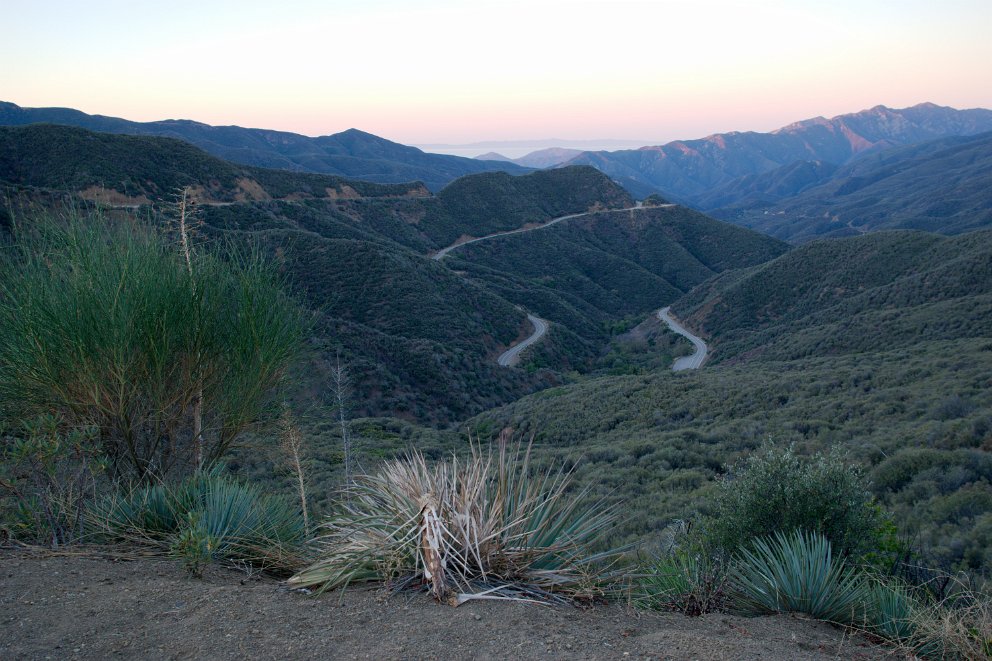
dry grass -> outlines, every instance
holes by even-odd
[[[915,653],[923,652],[923,656],[950,659],[992,659],[992,595],[972,590],[962,584],[955,594],[940,603],[919,609],[914,615],[912,623],[918,640],[923,641],[923,649],[913,649]]]

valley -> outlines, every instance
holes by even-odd
[[[844,660],[992,661],[992,78],[992,2],[666,2],[446,0],[164,4],[102,1],[5,4],[0,98],[0,659],[367,659]]]
[[[279,264],[287,287],[316,317],[308,358],[294,373],[286,396],[304,411],[299,420],[310,439],[314,480],[332,486],[341,471],[338,428],[326,422],[336,408],[327,385],[336,360],[347,364],[356,448],[364,462],[395,454],[411,443],[437,457],[464,444],[465,435],[484,442],[502,433],[533,440],[541,461],[572,453],[581,483],[631,498],[640,512],[620,533],[625,540],[652,533],[673,518],[691,516],[707,489],[735,458],[769,439],[806,448],[843,447],[882,479],[891,464],[926,448],[949,461],[978,461],[989,441],[992,401],[982,375],[992,362],[986,347],[992,322],[992,236],[986,229],[948,238],[924,232],[875,232],[795,247],[668,202],[643,205],[592,167],[557,168],[514,177],[504,173],[471,174],[433,194],[418,183],[390,184],[232,165],[177,140],[93,133],[73,127],[39,126],[0,128],[0,174],[10,200],[3,225],[31,218],[40,208],[58,208],[67,192],[81,205],[112,215],[133,214],[120,200],[86,197],[95,186],[135,201],[157,223],[168,223],[171,191],[189,186],[197,199],[200,243],[254,243]],[[945,566],[979,568],[988,562],[973,550],[992,521],[985,511],[966,516],[904,512],[914,533]],[[937,512],[966,493],[991,495],[982,463],[963,471],[955,487],[924,486]],[[260,480],[274,471],[269,449],[236,454],[231,464]],[[908,479],[896,491],[876,490],[883,503],[899,508]],[[983,144],[980,137],[951,141],[951,150]],[[939,528],[952,545],[926,537]],[[332,492],[321,489],[316,501],[326,503]],[[872,156],[855,167],[872,168]]]
[[[770,134],[733,133],[627,152],[580,153],[544,169],[442,159],[358,132],[311,139],[269,133],[188,123],[140,123],[5,104],[0,129],[0,234],[6,247],[56,221],[149,228],[176,245],[178,214],[192,226],[191,243],[199,254],[254,255],[274,269],[280,287],[309,319],[301,358],[288,369],[261,416],[224,456],[222,470],[270,493],[296,498],[304,480],[287,465],[285,438],[296,438],[296,467],[305,466],[309,503],[315,518],[337,509],[347,470],[369,471],[416,451],[431,465],[484,448],[526,447],[527,471],[568,474],[578,505],[622,508],[623,515],[596,543],[597,552],[621,546],[630,558],[652,553],[681,525],[707,533],[714,525],[715,495],[750,458],[777,447],[818,462],[829,456],[865,478],[867,496],[884,525],[885,545],[871,561],[895,575],[897,566],[960,574],[981,585],[992,567],[992,223],[989,190],[992,113],[922,106],[896,111],[880,107],[852,115],[799,122]],[[346,608],[355,621],[373,606],[359,600]],[[180,190],[192,204],[177,211]],[[60,119],[74,126],[30,122]]]

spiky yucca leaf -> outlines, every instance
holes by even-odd
[[[470,456],[429,465],[417,450],[404,459],[386,464],[374,475],[359,476],[323,527],[325,533],[319,540],[324,553],[320,560],[290,579],[291,584],[327,590],[360,581],[400,579],[400,584],[426,583],[438,599],[444,600],[453,589],[471,593],[487,592],[487,598],[521,594],[548,599],[555,593],[577,596],[600,580],[619,551],[591,553],[591,545],[616,521],[616,510],[599,503],[588,508],[580,505],[586,493],[566,494],[569,478],[566,472],[532,473],[529,450],[509,452],[503,447],[497,455],[474,447]]]
[[[868,601],[866,611],[866,628],[873,633],[890,641],[898,643],[905,643],[912,640],[916,633],[916,613],[921,607],[904,586],[879,582],[873,584],[868,591]]]
[[[106,539],[144,544],[176,553],[177,548],[194,549],[201,555],[208,550],[211,559],[230,562],[246,562],[277,571],[290,571],[301,566],[300,548],[304,541],[305,531],[301,513],[286,500],[262,492],[254,486],[228,477],[218,468],[208,473],[198,474],[172,485],[145,486],[111,496],[93,506],[89,517]]]
[[[862,623],[870,586],[860,574],[841,559],[833,556],[830,543],[822,534],[798,530],[788,534],[776,533],[771,537],[753,540],[753,550],[744,548],[737,557],[731,572],[733,599],[738,609],[747,614],[767,614],[783,612],[806,613],[818,619],[844,624]]]

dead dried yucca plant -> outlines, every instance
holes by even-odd
[[[363,581],[384,581],[398,588],[414,585],[427,587],[436,598],[456,605],[472,599],[520,599],[546,602],[600,595],[620,551],[592,552],[592,545],[614,524],[618,510],[600,503],[584,506],[585,492],[567,493],[570,475],[563,471],[537,472],[530,469],[530,448],[508,451],[503,444],[497,453],[473,447],[470,456],[429,465],[418,451],[412,451],[406,458],[385,464],[376,474],[357,477],[323,526],[325,533],[318,541],[322,549],[321,559],[289,580],[292,585],[328,590]]]

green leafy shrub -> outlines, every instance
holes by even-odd
[[[755,615],[789,612],[805,613],[815,618],[841,624],[854,624],[862,622],[870,591],[867,581],[856,569],[833,555],[830,541],[820,533],[796,530],[786,534],[776,531],[772,536],[754,540],[752,548],[742,548],[731,569],[732,600],[736,609],[746,614]]]
[[[91,431],[77,429],[63,431],[59,419],[51,415],[42,415],[36,418],[25,421],[9,434],[0,430],[0,513],[0,520],[11,528],[9,532],[16,537],[55,548],[76,541],[85,534],[85,507],[94,496],[96,476],[102,472]]]
[[[821,533],[841,555],[859,555],[878,550],[883,527],[881,513],[868,489],[868,483],[859,467],[846,465],[839,452],[818,453],[807,459],[798,456],[791,447],[781,449],[770,447],[748,458],[723,479],[715,496],[715,514],[709,524],[710,535],[717,545],[731,552],[747,545],[752,539],[802,529]]]
[[[191,573],[198,575],[204,565],[212,561],[231,563],[248,563],[275,572],[291,571],[301,566],[305,529],[302,513],[285,498],[263,493],[257,486],[232,479],[216,469],[208,474],[197,474],[171,486],[161,485],[144,486],[106,498],[93,506],[91,519],[98,525],[104,539],[148,545],[168,552],[182,560]]]
[[[363,581],[390,581],[396,586],[419,585],[428,587],[438,600],[460,602],[481,596],[546,600],[588,597],[598,594],[618,551],[593,552],[592,547],[617,519],[617,508],[581,507],[584,492],[570,493],[568,472],[531,472],[529,449],[520,460],[519,453],[502,450],[496,455],[474,449],[469,459],[455,458],[429,466],[421,453],[414,451],[405,459],[388,463],[374,475],[358,476],[325,523],[321,559],[289,580],[292,585],[332,589]]]
[[[41,413],[56,412],[67,427],[99,429],[99,443],[113,476],[146,480],[196,468],[195,402],[202,404],[203,458],[207,464],[218,460],[261,413],[269,395],[300,348],[308,325],[299,308],[284,295],[271,271],[256,256],[232,253],[223,260],[209,254],[194,254],[189,266],[163,235],[139,224],[111,223],[96,216],[59,221],[42,217],[34,227],[17,227],[11,258],[0,260],[0,393],[0,409],[6,419],[29,419]]]

